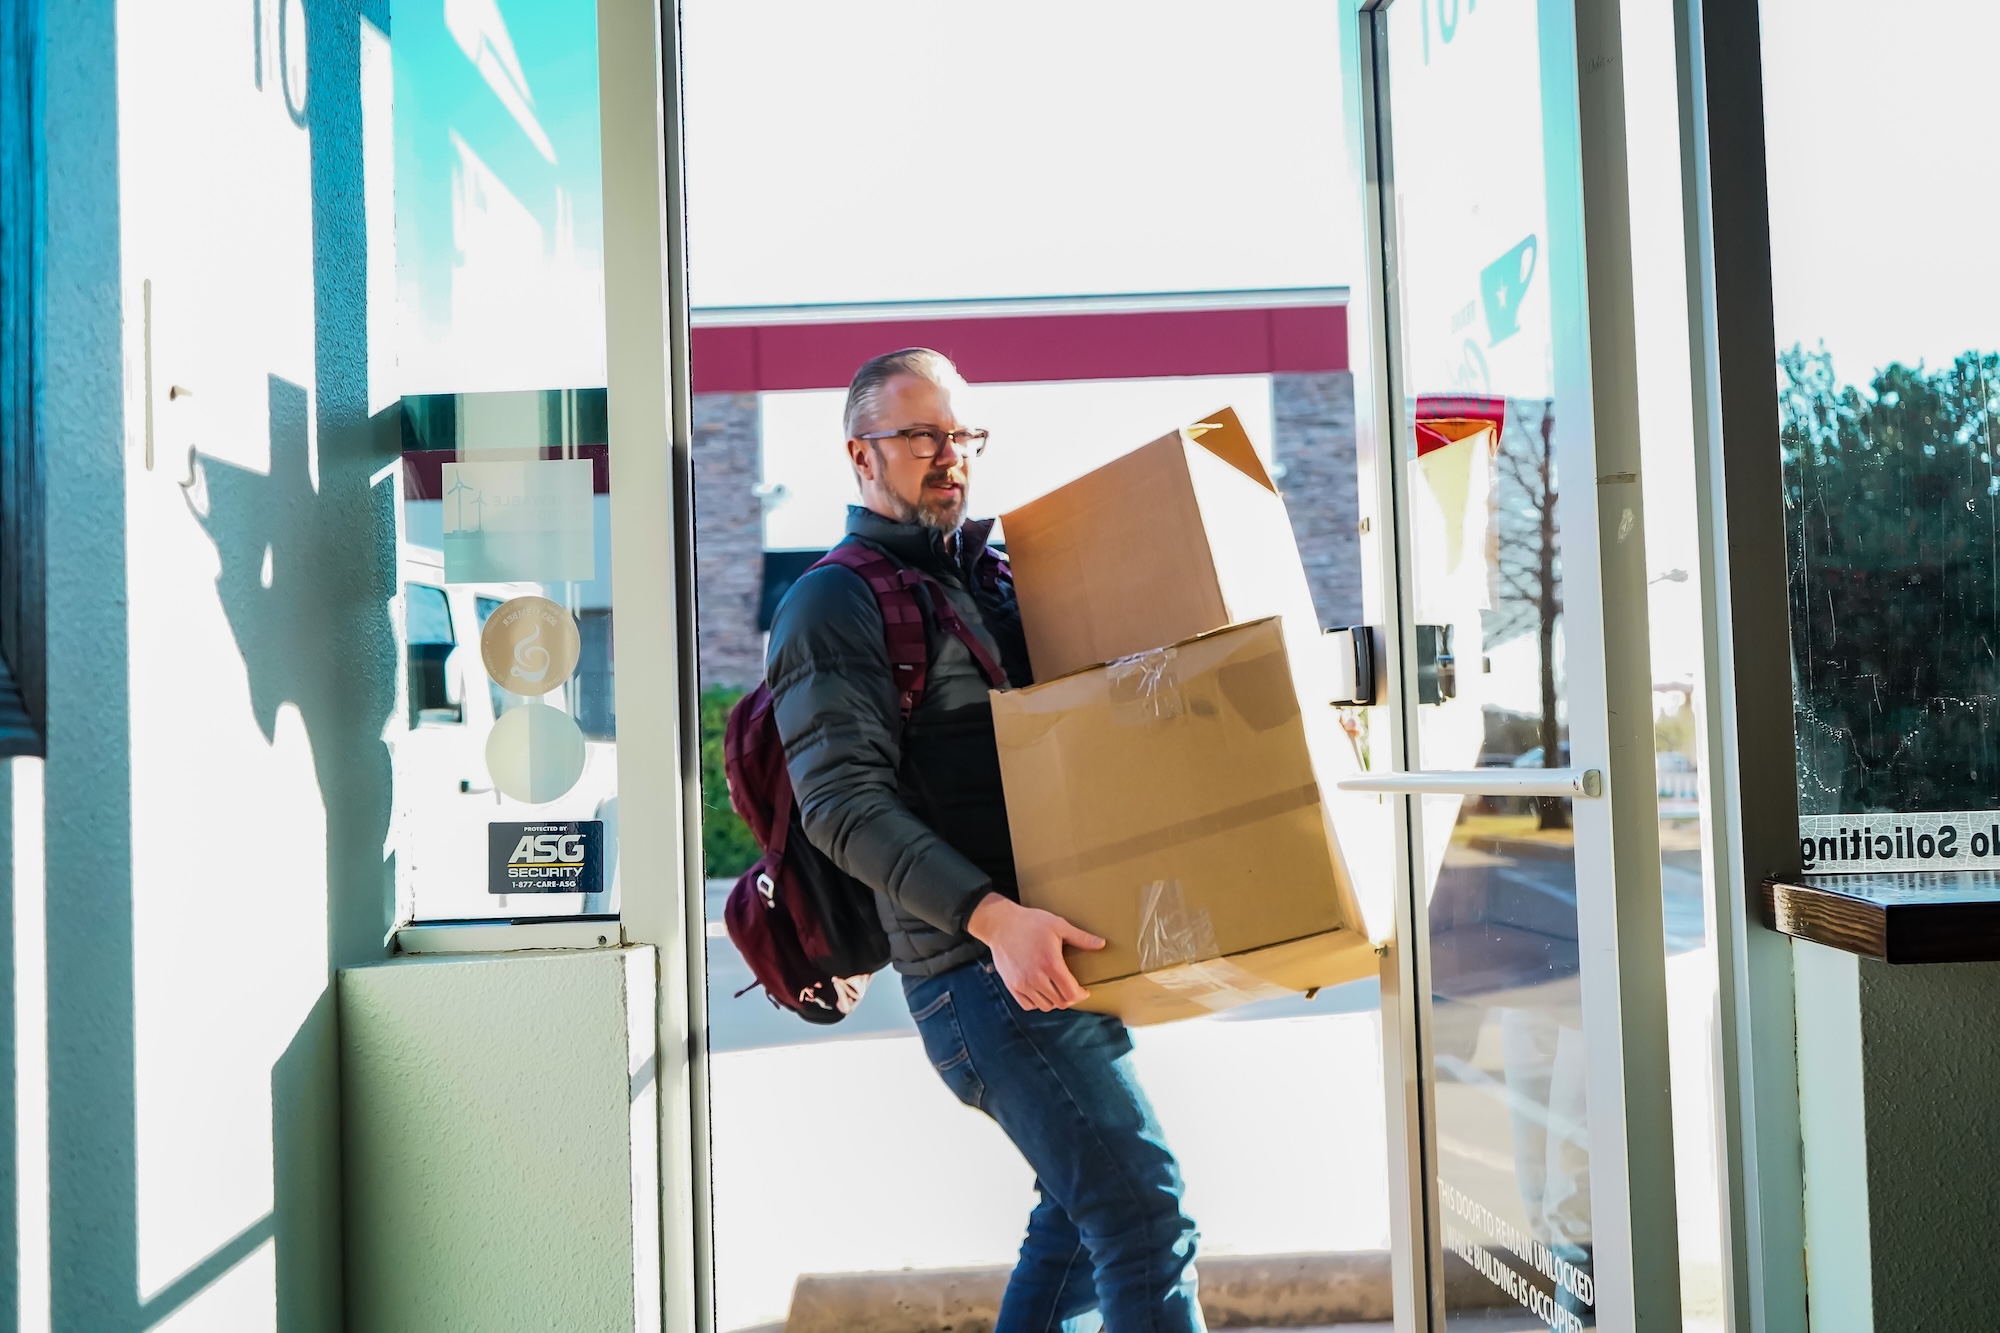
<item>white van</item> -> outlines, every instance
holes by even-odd
[[[510,598],[532,595],[563,601],[563,588],[533,583],[446,583],[441,550],[404,544],[399,595],[405,664],[402,707],[390,724],[389,744],[393,755],[399,916],[420,921],[524,918],[617,911],[617,799],[609,614],[586,609],[576,613],[583,647],[578,669],[566,685],[543,696],[542,702],[572,714],[586,737],[584,769],[576,784],[560,798],[536,805],[518,801],[495,790],[485,762],[486,741],[499,715],[526,700],[499,688],[484,669],[479,650],[479,634],[491,612]],[[597,894],[496,894],[489,892],[489,828],[490,824],[598,820],[604,823],[604,891]]]

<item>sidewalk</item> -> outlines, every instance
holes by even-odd
[[[972,1268],[1011,1263],[1033,1195],[1028,1169],[991,1121],[957,1104],[930,1070],[893,976],[878,977],[861,1014],[833,1029],[811,1030],[754,994],[731,999],[742,964],[724,939],[711,942],[711,1089],[718,1329],[740,1331],[783,1323],[799,1275]],[[1388,1245],[1388,1183],[1377,1005],[1373,982],[1195,1021],[1134,1031],[1139,1069],[1187,1175],[1189,1212],[1202,1227],[1205,1256],[1375,1251]],[[1674,1016],[1672,1068],[1681,1124],[1705,1127],[1713,1016],[1712,954],[1700,946],[1699,901],[1670,882],[1668,988]],[[1687,1327],[1719,1333],[1719,1235],[1711,1136],[1676,1145]],[[948,1211],[924,1205],[923,1178],[947,1171],[961,1206]],[[1506,1159],[1505,1125],[1496,1125],[1495,1153]],[[1680,898],[1694,902],[1695,917],[1674,911]],[[1672,866],[1671,881],[1693,874]]]
[[[804,1273],[963,1268],[1011,1263],[1033,1195],[1030,1171],[992,1122],[956,1102],[935,1077],[914,1035],[724,1052],[711,1058],[718,1328],[734,1331],[784,1320],[796,1278]],[[1373,1013],[1232,1022],[1209,1019],[1135,1031],[1138,1065],[1188,1179],[1187,1207],[1203,1229],[1204,1253],[1252,1255],[1384,1249],[1388,1244],[1387,1177],[1377,1018]],[[926,1194],[923,1178],[948,1172],[961,1208],[942,1210]]]

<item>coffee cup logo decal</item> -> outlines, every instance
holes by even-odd
[[[540,645],[542,625],[538,622],[533,624],[527,636],[518,642],[513,649],[513,660],[509,670],[510,677],[531,685],[539,684],[547,675],[552,659],[548,650]],[[525,690],[518,693],[533,693]]]
[[[564,684],[576,669],[580,656],[580,635],[575,621],[566,609],[545,597],[527,596],[510,599],[492,612],[481,632],[481,660],[494,683],[513,693],[531,697],[545,694]]]
[[[1519,331],[1520,305],[1535,271],[1538,257],[1538,239],[1531,234],[1481,271],[1480,286],[1490,345],[1497,345]]]

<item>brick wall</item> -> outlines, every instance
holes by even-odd
[[[760,480],[760,416],[756,394],[700,394],[693,403],[698,619],[701,684],[746,687],[762,679],[763,637],[756,627],[763,572],[762,506],[753,489]],[[1353,624],[1362,619],[1352,377],[1348,372],[1273,375],[1274,452],[1283,473],[1280,482],[1323,625]]]
[[[1273,375],[1274,453],[1283,473],[1280,483],[1323,627],[1361,622],[1363,602],[1359,561],[1358,510],[1352,373],[1336,372]]]
[[[694,397],[692,457],[695,494],[697,605],[700,680],[704,688],[717,685],[744,687],[755,684],[763,675],[763,637],[756,625],[763,574],[762,503],[753,490],[760,480],[760,416],[758,395],[748,394],[699,394]]]

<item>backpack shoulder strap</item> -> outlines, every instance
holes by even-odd
[[[868,585],[883,618],[885,643],[901,717],[906,723],[927,685],[929,646],[921,608],[913,589],[922,577],[863,542],[843,540],[816,564],[842,565],[857,574]]]
[[[885,642],[902,720],[906,723],[926,690],[929,664],[929,643],[917,589],[933,582],[926,576],[859,541],[843,541],[830,551],[816,565],[837,564],[852,570],[868,584],[883,617]],[[978,637],[957,614],[947,595],[929,598],[940,627],[965,643],[991,685],[1003,686],[1007,678]]]
[[[962,641],[980,667],[989,685],[995,688],[1005,688],[1008,682],[1005,672],[973,630],[962,621],[946,594],[932,597],[933,607],[941,627]]]

